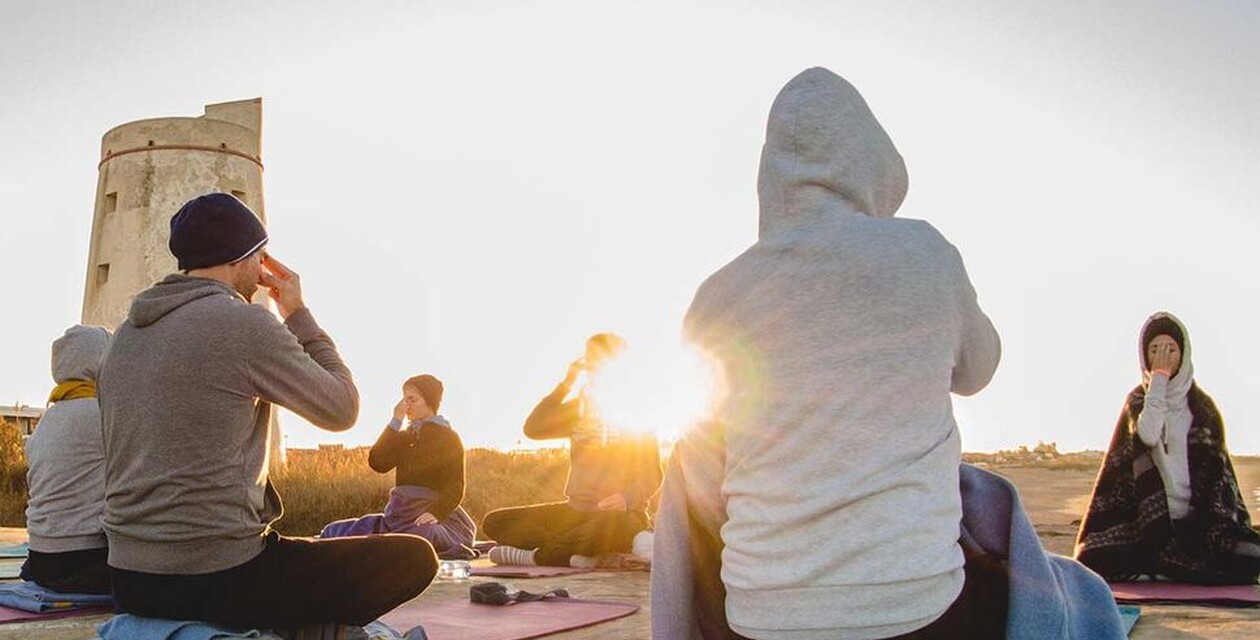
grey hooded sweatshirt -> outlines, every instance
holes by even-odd
[[[344,430],[354,425],[358,410],[358,392],[330,337],[322,331],[307,308],[292,313],[283,324],[266,308],[248,303],[228,285],[209,279],[173,274],[135,298],[127,320],[118,328],[98,383],[106,457],[106,501],[104,524],[110,545],[109,564],[120,569],[159,574],[204,574],[239,566],[262,552],[265,533],[282,512],[281,501],[268,479],[268,445],[271,403],[290,409],[325,430]]]
[[[959,485],[960,443],[949,394],[975,394],[988,384],[1000,359],[999,335],[980,308],[958,251],[925,221],[892,218],[908,188],[903,160],[857,90],[831,71],[814,67],[798,75],[781,90],[770,111],[759,176],[760,230],[758,242],[702,283],[686,316],[685,335],[720,362],[728,391],[715,410],[715,425],[726,430],[725,475],[720,488],[729,520],[722,526],[722,572],[729,623],[736,632],[755,639],[883,638],[921,629],[945,612],[961,591],[964,561],[959,542],[961,508]]]
[[[43,554],[105,548],[106,540],[101,521],[104,504],[104,454],[98,403],[95,397],[59,400],[50,406],[25,444],[28,464],[27,478],[29,494],[26,516],[30,548]],[[75,325],[53,343],[51,365],[53,380],[59,384],[74,380],[95,382],[111,335],[104,327]]]

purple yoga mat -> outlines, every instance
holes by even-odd
[[[525,640],[593,625],[633,614],[640,608],[634,604],[566,599],[556,599],[499,606],[472,603],[466,600],[442,601],[428,601],[423,598],[409,602],[380,618],[403,633],[417,625],[423,625],[429,640]]]
[[[470,568],[471,575],[487,577],[518,578],[540,578],[579,574],[590,572],[591,569],[581,568],[542,566],[510,565],[497,565],[479,566],[475,565]]]
[[[41,613],[36,613],[0,606],[0,624],[16,622],[38,621],[80,616],[111,614],[111,609],[107,607],[89,607]]]
[[[1260,605],[1260,586],[1250,585],[1206,586],[1178,583],[1156,582],[1140,582],[1138,583],[1112,583],[1110,586],[1117,602],[1130,603],[1162,603],[1195,604],[1232,607],[1248,607]]]

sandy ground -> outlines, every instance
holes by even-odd
[[[1094,470],[1054,470],[1036,467],[999,467],[994,470],[1010,478],[1020,489],[1022,498],[1046,547],[1057,553],[1070,554],[1078,520],[1086,505],[1094,476]],[[521,588],[535,592],[558,586],[566,587],[575,597],[632,602],[642,607],[638,614],[586,629],[548,636],[560,640],[643,640],[649,637],[648,592],[649,574],[641,572],[620,573],[598,573],[532,581],[514,581]],[[1204,639],[1236,640],[1260,638],[1260,609],[1224,609],[1200,607],[1146,606],[1131,637],[1141,640],[1173,640]],[[105,615],[68,620],[0,625],[0,640],[85,640],[94,636],[94,627],[105,620]],[[1253,521],[1260,521],[1260,501],[1255,497],[1260,485],[1260,458],[1247,457],[1234,460],[1251,508]],[[468,583],[437,583],[421,596],[423,601],[466,597]],[[25,540],[25,532],[20,529],[0,529],[0,545]]]

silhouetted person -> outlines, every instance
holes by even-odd
[[[606,364],[626,347],[623,338],[606,332],[588,338],[584,357],[570,364],[564,380],[537,405],[524,424],[524,435],[537,440],[569,438],[570,469],[565,491],[567,501],[495,510],[484,517],[483,530],[500,545],[490,551],[490,558],[499,564],[567,566],[593,566],[602,554],[631,551],[636,536],[648,528],[647,504],[659,487],[661,476],[658,441],[652,433],[623,432],[602,418],[593,391]]]

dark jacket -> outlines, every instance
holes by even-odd
[[[435,416],[403,429],[385,428],[369,452],[369,466],[379,474],[395,470],[395,485],[399,487],[407,486],[426,487],[437,493],[431,512],[439,521],[443,521],[461,504],[465,491],[465,451],[459,436],[442,416]]]

